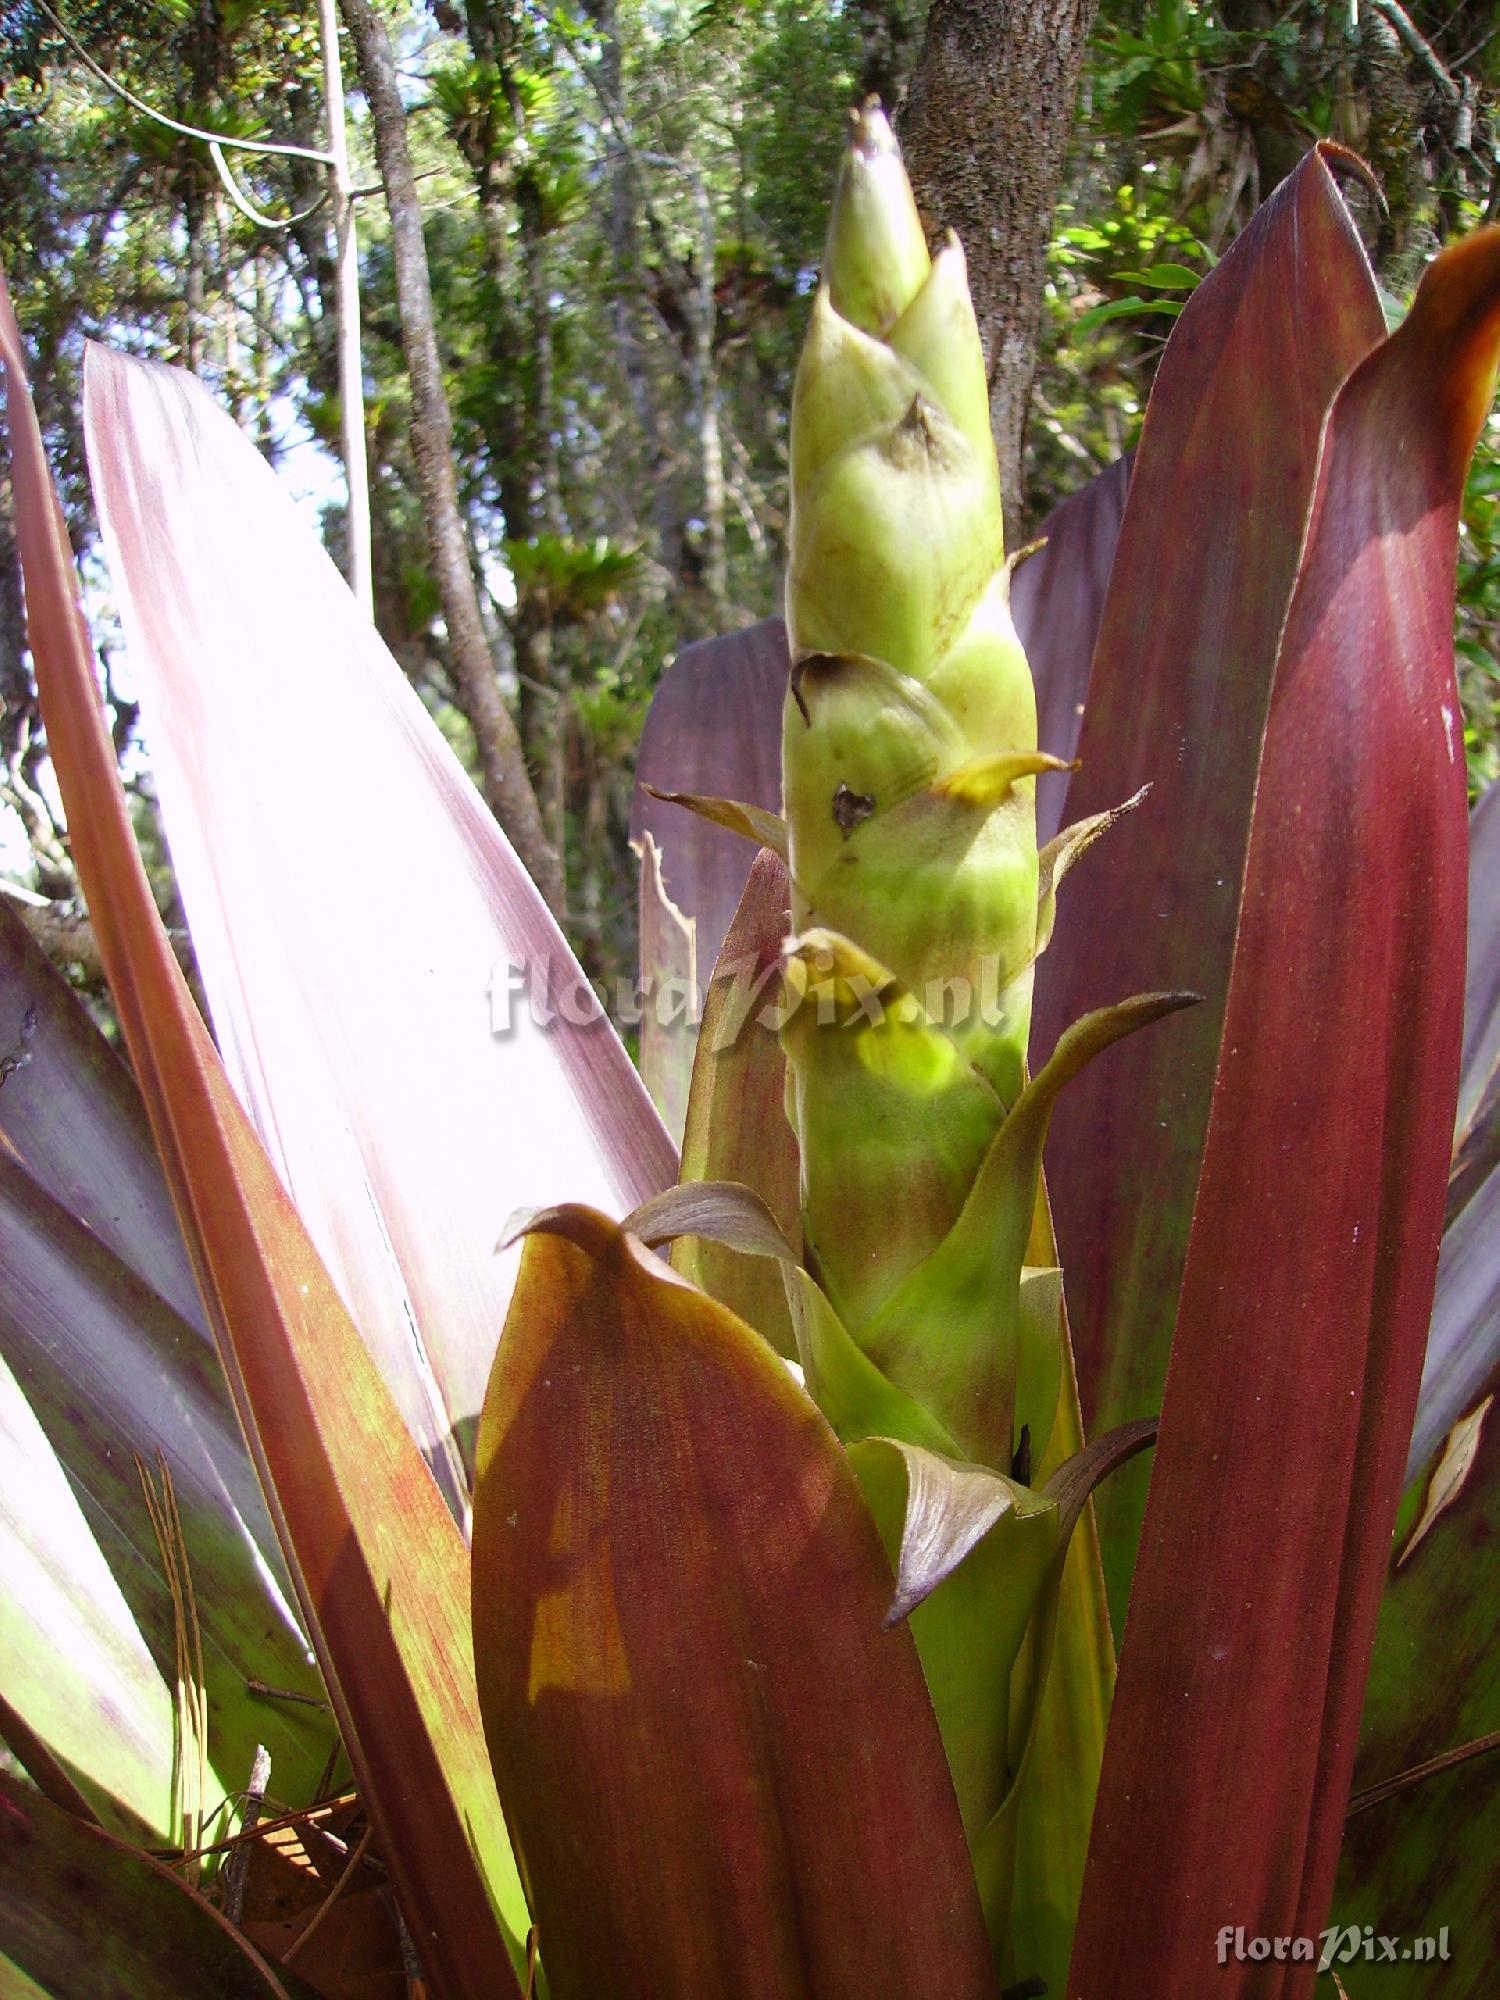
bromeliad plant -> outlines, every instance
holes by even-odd
[[[1500,235],[1446,253],[1389,340],[1326,154],[1309,156],[1182,314],[1151,403],[1099,632],[1082,745],[1087,811],[1039,849],[1034,789],[1075,747],[1038,748],[1032,682],[1012,623],[982,360],[956,243],[930,255],[885,121],[866,110],[845,163],[795,401],[784,814],[691,772],[700,811],[763,841],[708,1000],[679,1161],[549,918],[409,691],[247,447],[184,377],[95,352],[87,396],[95,484],[225,1072],[179,977],[134,850],[8,311],[3,336],[32,643],[75,852],[149,1120],[67,996],[17,937],[7,945],[0,1214],[15,1285],[4,1325],[4,1735],[40,1790],[0,1782],[0,1952],[41,1990],[73,1990],[80,1950],[136,1993],[350,1993],[350,1977],[246,1907],[231,1863],[205,1897],[192,1860],[265,1744],[273,1803],[309,1805],[330,1729],[306,1703],[310,1642],[424,1989],[445,1996],[929,1995],[1303,1993],[1312,1966],[1214,1961],[1218,1934],[1316,1935],[1330,1904],[1364,1680],[1432,1302],[1461,1044],[1464,788],[1450,644],[1457,497],[1500,353]],[[1146,1312],[1177,1325],[1118,1691],[1088,1493],[1154,1426],[1125,1421],[1085,1446],[1039,1157],[1053,1105],[1090,1090],[1095,1120],[1053,1175],[1065,1248],[1072,1204],[1104,1242],[1082,1258],[1086,1337],[1149,1346]],[[1056,909],[1061,876],[1107,830],[1078,879],[1095,912],[1082,938]],[[173,1507],[136,1497],[129,1455],[154,1448],[170,1473]],[[1032,978],[1056,927],[1037,1055],[1027,1070]],[[268,821],[259,746],[297,805]],[[519,1262],[491,1254],[503,1216],[521,1204]],[[1054,591],[1065,532],[1029,567]],[[123,1834],[185,1855],[175,1870],[122,1844]],[[183,1241],[224,1369],[212,1367]]]

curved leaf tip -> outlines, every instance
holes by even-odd
[[[776,1355],[749,1327],[682,1280],[607,1216],[573,1205],[534,1219],[480,1424],[473,1552],[475,1657],[488,1741],[533,1900],[553,2000],[722,2000],[751,1991],[793,1999],[894,1990],[926,2000],[992,2000],[989,1948],[942,1747],[909,1634],[881,1630],[892,1578],[873,1522],[833,1435]]]

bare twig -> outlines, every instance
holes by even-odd
[[[258,154],[306,159],[322,165],[331,165],[331,154],[286,143],[253,140],[192,126],[159,111],[133,93],[99,65],[79,38],[53,10],[46,0],[36,0],[40,10],[63,37],[90,73],[133,109],[154,122],[181,135],[215,146],[226,147]]]
[[[1460,87],[1431,45],[1423,35],[1397,0],[1371,0],[1375,10],[1388,21],[1410,53],[1415,56],[1448,101],[1455,106],[1460,102],[1462,94]]]
[[[248,1835],[253,1834],[264,1806],[266,1790],[270,1780],[271,1760],[269,1752],[264,1745],[257,1745],[243,1799],[239,1844],[232,1849],[224,1873],[224,1914],[232,1924],[238,1926],[242,1916],[251,1851]]]
[[[309,1921],[284,1953],[281,1962],[288,1966],[316,1932],[340,1896],[349,1885],[364,1855],[372,1837],[373,1827],[367,1825],[341,1874],[325,1899],[318,1907]]]

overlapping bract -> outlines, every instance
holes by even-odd
[[[807,1241],[834,1304],[857,1328],[953,1223],[996,1129],[1021,1088],[1036,930],[1037,871],[1032,774],[1039,768],[1031,678],[1010,618],[999,490],[980,341],[956,239],[931,259],[895,142],[878,109],[860,113],[836,194],[825,268],[797,378],[792,415],[792,522],[787,608],[794,676],[784,715],[783,763],[795,940],[786,971],[796,1005],[786,1028],[789,1114],[801,1145]]]

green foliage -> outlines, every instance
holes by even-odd
[[[602,667],[636,705],[683,643],[777,609],[786,530],[786,406],[823,240],[824,202],[842,136],[837,114],[870,77],[876,28],[914,47],[921,8],[858,9],[829,0],[621,0],[612,15],[505,0],[428,13],[392,1],[454,427],[456,477],[504,680],[538,674],[528,622],[557,581],[526,589],[506,550],[609,547],[639,554],[585,618],[555,620],[546,675],[570,692],[562,769],[573,909],[617,938],[623,971],[632,950],[625,918],[633,897],[617,773],[598,796],[599,757],[578,699]],[[290,229],[256,230],[224,196],[204,148],[130,108],[88,73],[32,0],[0,0],[0,249],[35,345],[39,393],[74,535],[87,548],[94,534],[75,421],[83,340],[97,335],[195,369],[319,503],[338,552],[333,267],[320,170],[309,163],[231,152],[231,167],[252,203],[275,217],[314,212]],[[1257,13],[1193,0],[1104,0],[1048,267],[1028,465],[1033,519],[1132,444],[1177,306],[1272,184],[1316,134],[1399,153],[1369,53],[1331,3]],[[217,130],[317,148],[324,143],[321,66],[312,12],[263,0],[81,0],[65,16],[100,64],[153,108]],[[433,710],[452,709],[454,691],[408,447],[408,395],[383,206],[359,203],[379,623]],[[1476,119],[1467,153],[1414,58],[1396,79],[1419,93],[1400,144],[1426,161],[1399,228],[1367,215],[1383,278],[1404,299],[1435,237],[1478,220],[1491,191],[1478,181],[1500,44],[1472,6],[1408,10],[1442,57],[1476,79]],[[1463,552],[1460,641],[1475,780],[1495,770],[1495,534],[1486,445],[1471,483]],[[377,180],[367,114],[348,74],[355,182]],[[723,491],[710,495],[701,428],[705,394],[716,407]],[[519,702],[526,732],[547,707]]]
[[[1460,534],[1458,585],[1459,617],[1457,643],[1460,688],[1465,712],[1465,744],[1468,757],[1471,791],[1476,795],[1500,775],[1500,430],[1492,417],[1483,434],[1468,478]]]
[[[820,259],[827,222],[827,188],[833,183],[844,136],[830,110],[853,99],[859,54],[854,9],[802,5],[796,0],[758,8],[764,36],[748,61],[742,146],[754,187],[755,216],[769,233],[774,260],[788,273],[809,273]],[[735,8],[736,32],[742,33],[746,8]]]
[[[639,551],[617,547],[603,535],[584,545],[550,533],[525,540],[508,539],[502,544],[518,591],[532,594],[545,601],[550,618],[575,622],[614,604],[640,577]]]
[[[1373,160],[1389,205],[1382,211],[1353,178],[1344,187],[1371,253],[1392,323],[1403,315],[1426,262],[1442,242],[1493,217],[1500,202],[1500,176],[1494,171],[1494,73],[1499,42],[1485,8],[1406,10],[1429,55],[1420,57],[1377,14],[1320,3],[1283,11],[1168,0],[1104,0],[1096,30],[1072,164],[1051,247],[1029,448],[1030,504],[1035,519],[1135,441],[1156,367],[1189,278],[1203,276],[1262,199],[1316,138],[1334,137]],[[1500,437],[1486,429],[1470,476],[1460,553],[1458,642],[1472,784],[1476,789],[1500,770],[1495,655],[1500,589],[1494,485]],[[1460,95],[1470,105],[1470,124],[1454,117]],[[1437,73],[1446,64],[1455,86],[1446,93]]]

